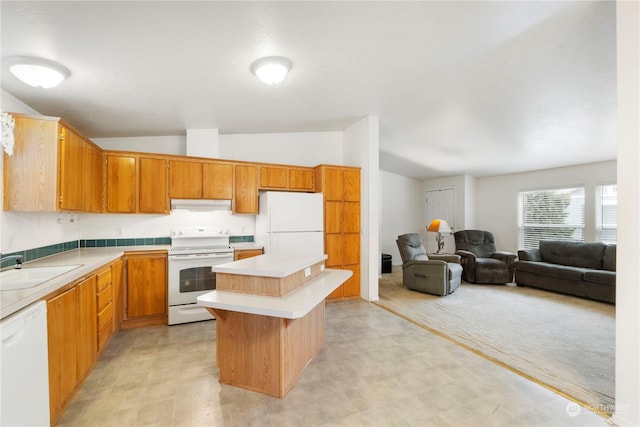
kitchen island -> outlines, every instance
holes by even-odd
[[[324,269],[325,255],[295,259],[273,255],[260,256],[212,267],[218,276],[216,290],[198,297],[197,302],[212,312],[216,318],[216,352],[217,364],[220,371],[220,382],[282,398],[286,395],[308,364],[323,346],[325,341],[325,298],[353,274],[350,270]]]

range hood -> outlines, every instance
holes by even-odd
[[[231,200],[188,199],[171,199],[171,211],[212,211],[220,210],[231,211]]]

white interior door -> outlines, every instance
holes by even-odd
[[[452,231],[457,231],[455,220],[455,188],[447,189],[431,190],[426,192],[426,228],[435,219],[446,220]],[[435,233],[427,232],[426,247],[428,253],[436,252],[437,248]],[[443,251],[446,253],[451,253],[455,252],[455,244],[452,233],[444,235],[445,243]]]

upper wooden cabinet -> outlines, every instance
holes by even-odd
[[[234,165],[234,198],[233,213],[254,214],[258,214],[258,204],[257,167],[250,165]]]
[[[112,213],[169,213],[169,207],[167,185],[167,160],[160,158],[149,158],[127,153],[107,153],[105,157],[106,167],[105,181],[106,185],[106,202],[105,211]]]
[[[138,212],[143,213],[169,213],[169,203],[167,177],[167,173],[168,163],[166,159],[140,157],[138,163],[139,163],[138,172]]]
[[[230,200],[233,196],[233,165],[226,163],[197,160],[190,161],[174,160],[169,161],[170,176],[169,183],[169,190],[170,198],[177,199],[221,199]]]
[[[137,160],[135,156],[106,155],[106,211],[113,213],[132,213],[136,212],[136,164]]]
[[[202,162],[196,161],[188,161],[170,160],[169,172],[169,190],[170,198],[181,199],[198,199],[202,198]]]
[[[207,199],[215,199],[230,200],[233,198],[234,178],[233,164],[207,162],[203,164],[202,178],[203,186],[203,193],[202,198]]]
[[[102,170],[102,163],[97,161],[97,153],[100,149],[73,129],[59,118],[12,114],[15,121],[14,134],[14,151],[12,156],[4,155],[4,210],[35,212],[73,211],[77,212],[96,212],[100,210]]]
[[[260,166],[260,172],[259,189],[281,190],[296,191],[314,191],[314,174],[312,168],[281,166]]]

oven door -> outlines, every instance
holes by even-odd
[[[189,304],[195,304],[198,296],[209,292],[215,289],[216,285],[216,274],[210,270],[213,266],[233,261],[233,253],[219,253],[215,254],[191,254],[169,255],[168,302],[170,306]]]

